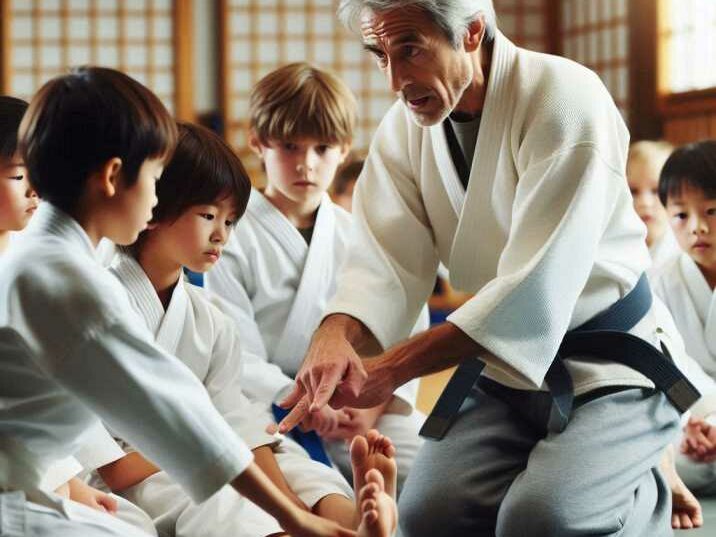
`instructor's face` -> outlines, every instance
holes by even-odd
[[[416,122],[422,126],[429,126],[442,122],[457,105],[473,77],[473,69],[469,56],[462,45],[456,49],[443,33],[422,10],[413,7],[377,13],[365,11],[361,20],[361,29],[364,47],[375,56],[379,67],[387,77],[390,87],[406,105]]]

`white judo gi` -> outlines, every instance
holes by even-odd
[[[336,292],[325,313],[343,313],[363,321],[385,349],[405,337],[433,287],[439,261],[449,269],[452,286],[475,295],[447,318],[486,350],[484,374],[522,401],[538,400],[546,374],[567,331],[584,323],[630,292],[649,265],[644,226],[635,213],[624,173],[629,135],[615,103],[595,73],[566,59],[517,48],[498,31],[494,40],[484,106],[468,185],[465,190],[455,169],[442,123],[427,127],[417,126],[403,102],[395,102],[377,129],[356,190],[354,209],[357,223]],[[623,535],[635,535],[657,526],[665,533],[669,525],[665,507],[669,499],[657,469],[659,452],[671,441],[678,427],[678,414],[659,393],[651,404],[640,389],[631,389],[606,395],[577,408],[564,433],[519,439],[530,428],[524,421],[539,413],[526,403],[517,413],[494,396],[482,412],[482,399],[463,411],[443,441],[425,443],[401,497],[401,527],[406,535],[491,535],[549,535],[552,523],[563,532],[578,524],[602,535],[598,522],[631,515]],[[653,388],[652,382],[634,370],[614,362],[576,356],[565,360],[577,397],[600,388]],[[613,437],[612,447],[641,454],[638,467],[613,464],[615,452],[602,451],[599,439],[588,435],[598,417],[602,430]],[[654,345],[658,343],[657,324],[651,311],[630,332]],[[606,408],[613,403],[635,409],[633,420],[621,420]],[[636,429],[647,431],[637,445],[627,444]],[[619,486],[612,476],[618,470],[624,479]],[[640,503],[630,501],[643,490]]]
[[[269,435],[264,429],[274,421],[264,401],[251,401],[242,393],[246,381],[237,329],[234,322],[209,301],[206,291],[180,279],[174,289],[166,311],[147,276],[137,261],[128,255],[121,254],[111,271],[127,289],[132,303],[144,324],[155,336],[158,345],[184,362],[205,387],[215,407],[235,432],[252,449],[266,445],[273,446],[277,462],[290,486],[307,506],[312,507],[322,498],[330,494],[340,494],[352,499],[352,489],[337,471],[310,460],[301,447],[280,435]],[[247,500],[237,495],[230,487],[226,487],[202,504],[197,506],[164,471],[121,493],[148,512],[162,535],[217,537],[224,535],[254,537],[268,535],[282,531],[276,520]]]
[[[663,268],[673,260],[680,255],[681,251],[675,236],[670,228],[667,228],[661,239],[654,243],[648,248],[652,263],[648,271],[649,277],[652,278],[658,274]]]
[[[137,536],[146,534],[119,520],[41,489],[41,480],[52,464],[78,453],[101,418],[110,428],[129,440],[179,482],[196,502],[202,502],[247,468],[253,459],[251,452],[214,408],[203,386],[181,361],[159,349],[153,342],[153,335],[136,322],[136,315],[121,284],[96,261],[90,239],[76,221],[47,202],[41,204],[20,244],[0,259],[0,353],[0,519],[8,536]]]
[[[207,287],[222,299],[223,307],[236,321],[240,331],[246,364],[246,391],[251,396],[271,403],[280,401],[293,384],[293,377],[301,366],[313,333],[321,321],[328,301],[335,291],[338,270],[345,258],[350,239],[352,216],[324,195],[317,213],[310,246],[291,222],[259,191],[252,190],[247,210],[225,247],[221,260],[205,277]],[[374,426],[392,440],[396,447],[399,487],[406,477],[422,441],[417,433],[425,417],[415,408],[418,385],[417,380],[400,387],[395,393],[393,402]],[[347,477],[351,475],[349,454],[345,441],[325,441],[324,445],[332,460]],[[420,314],[407,329],[406,333],[427,329],[429,322],[428,312],[423,303]]]
[[[658,272],[652,281],[655,291],[669,309],[683,341],[687,352],[701,367],[712,380],[716,382],[716,295],[711,289],[697,265],[686,253],[683,252]],[[716,494],[716,463],[698,463],[692,461],[677,451],[677,469],[686,483],[697,492]],[[703,387],[696,383],[702,394],[702,399],[694,409],[694,413],[716,425],[716,390]]]

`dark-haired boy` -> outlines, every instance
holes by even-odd
[[[138,327],[122,285],[98,265],[94,249],[103,236],[119,244],[132,243],[151,218],[156,183],[176,141],[176,126],[159,99],[142,85],[116,70],[97,68],[84,68],[46,83],[33,99],[20,127],[19,147],[36,191],[45,201],[20,244],[0,260],[0,352],[0,517],[3,533],[31,536],[137,536],[145,534],[123,522],[39,488],[41,475],[50,464],[76,452],[98,417],[164,468],[200,503],[230,481],[234,488],[275,516],[292,535],[351,535],[334,525],[295,508],[254,464],[249,450],[214,409],[201,383],[176,360],[154,345],[152,335]]]

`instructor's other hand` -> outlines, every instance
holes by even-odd
[[[340,383],[341,393],[357,398],[366,379],[367,375],[360,358],[350,343],[339,333],[333,330],[327,325],[319,329],[314,336],[303,364],[296,377],[296,383],[293,390],[279,405],[284,408],[294,408],[279,424],[279,432],[285,433],[303,421],[309,412],[316,412],[330,402],[335,407],[341,407],[341,403],[331,400]]]

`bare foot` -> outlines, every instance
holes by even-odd
[[[366,473],[372,469],[378,470],[382,476],[385,484],[385,491],[395,500],[397,496],[397,466],[394,458],[395,454],[395,448],[389,438],[380,434],[377,430],[370,429],[365,436],[355,436],[352,442],[350,450],[353,473],[353,484],[356,498],[358,498],[361,490],[366,483]]]
[[[391,537],[395,532],[397,525],[397,506],[394,499],[385,491],[385,482],[380,472],[375,469],[370,469],[365,476],[365,484],[358,493],[361,519],[357,532],[359,537]]]

